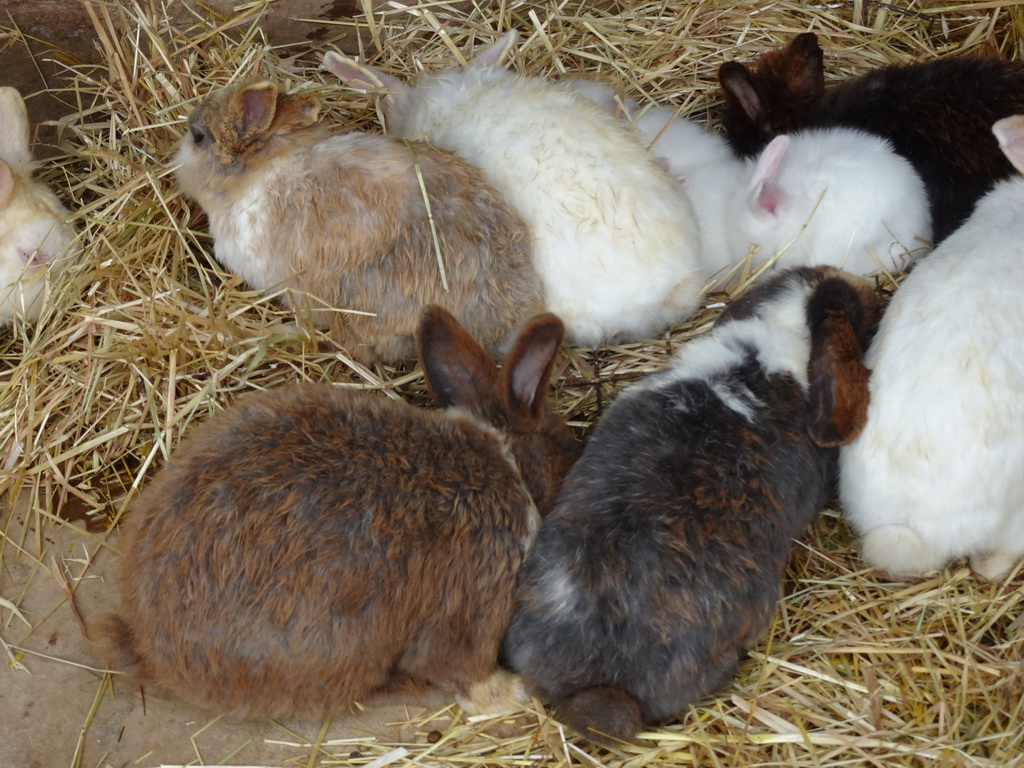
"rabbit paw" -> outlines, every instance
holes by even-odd
[[[529,701],[521,677],[505,670],[498,670],[486,679],[472,683],[466,691],[457,695],[458,702],[468,716],[502,714],[516,710]]]
[[[998,551],[972,557],[970,561],[972,570],[982,579],[986,581],[998,581],[1008,575],[1021,559],[1021,553],[1010,553]]]
[[[911,529],[904,525],[888,525],[871,530],[862,536],[862,557],[867,564],[878,570],[883,571],[893,576],[920,576],[929,571],[943,567],[946,561],[935,552]]]

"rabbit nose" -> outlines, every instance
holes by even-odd
[[[49,254],[40,249],[29,249],[18,247],[18,254],[25,263],[31,266],[36,267],[44,265],[50,258]]]

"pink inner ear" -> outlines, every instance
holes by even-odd
[[[781,190],[778,185],[766,182],[761,187],[756,199],[758,206],[766,212],[772,215],[778,215],[778,209],[782,203],[782,195]]]

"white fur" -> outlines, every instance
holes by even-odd
[[[784,202],[775,216],[758,207],[755,187],[763,181],[758,159],[744,160],[733,155],[723,137],[706,131],[669,109],[652,105],[641,109],[631,98],[617,103],[611,86],[584,80],[569,81],[574,90],[610,111],[620,105],[642,139],[688,192],[700,225],[704,264],[710,273],[723,272],[742,260],[756,247],[755,265],[786,249],[774,267],[832,265],[863,276],[882,269],[905,269],[909,251],[921,250],[931,237],[930,216],[925,186],[908,161],[896,154],[886,140],[853,129],[839,128],[811,130],[792,135],[772,180],[782,192]]]
[[[719,323],[707,334],[689,342],[673,357],[665,371],[623,391],[622,396],[631,396],[645,391],[671,386],[680,380],[707,381],[723,405],[750,420],[761,404],[747,388],[723,383],[723,376],[742,364],[752,348],[762,369],[769,374],[789,374],[805,391],[808,386],[807,367],[810,354],[811,340],[807,322],[806,309],[809,287],[805,281],[795,278],[785,290],[760,304],[752,317]]]
[[[841,497],[847,518],[864,539],[864,558],[869,564],[894,574],[917,575],[960,557],[970,557],[981,574],[991,579],[1024,554],[1024,311],[1019,290],[1024,281],[1024,178],[1003,182],[980,201],[970,220],[914,268],[892,301],[864,361],[872,371],[867,425],[858,439],[841,451]]]
[[[388,110],[389,132],[403,136],[423,136],[482,168],[489,181],[500,190],[532,227],[535,239],[534,263],[545,289],[548,308],[562,317],[572,341],[588,346],[607,341],[647,337],[689,316],[696,309],[705,284],[696,220],[689,200],[667,174],[660,170],[624,124],[566,87],[535,78],[519,77],[498,67],[473,67],[420,77]]]

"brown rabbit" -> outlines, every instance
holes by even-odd
[[[329,328],[354,357],[365,362],[402,360],[415,355],[413,334],[419,309],[430,302],[444,305],[490,351],[504,348],[518,324],[542,308],[540,283],[531,265],[530,238],[527,226],[471,164],[422,142],[404,142],[366,133],[332,134],[318,122],[319,105],[310,96],[280,93],[273,84],[265,82],[227,88],[215,93],[189,117],[189,129],[178,152],[178,183],[207,212],[217,260],[257,289],[286,288],[285,301],[294,308],[311,312],[317,324]],[[448,287],[444,287],[435,247],[439,245]]]
[[[252,395],[194,432],[132,507],[123,536],[122,614],[106,616],[91,635],[115,666],[184,700],[214,709],[273,716],[321,715],[345,711],[353,701],[383,693],[430,685],[466,694],[468,710],[494,706],[493,680],[512,680],[496,668],[497,648],[511,614],[515,574],[577,451],[576,440],[546,402],[547,384],[564,329],[558,317],[543,314],[526,323],[501,371],[445,309],[426,308],[418,332],[421,360],[431,391],[449,413],[431,412],[371,394],[324,385],[304,385]]]

